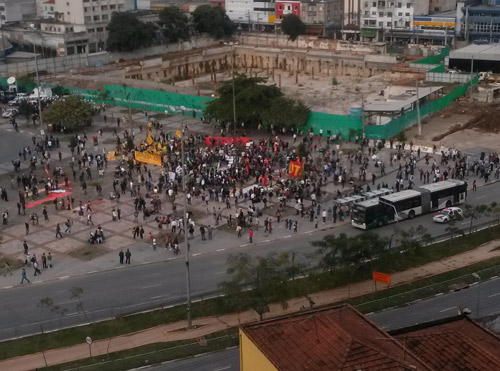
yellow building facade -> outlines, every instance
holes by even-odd
[[[275,367],[260,350],[248,337],[240,328],[239,332],[240,356],[240,371],[278,371],[278,368]]]

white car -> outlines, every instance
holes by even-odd
[[[9,118],[16,117],[18,114],[19,113],[17,109],[11,108],[2,111],[2,117],[5,118]]]
[[[434,215],[433,220],[435,222],[442,223],[446,223],[452,220],[461,219],[462,217],[462,211],[460,208],[456,207],[449,207],[440,211],[438,214]]]

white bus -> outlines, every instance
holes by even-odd
[[[358,203],[353,208],[354,215],[352,221],[353,226],[364,229],[380,226],[393,222],[406,219],[411,219],[416,216],[438,210],[465,202],[467,195],[467,183],[459,180],[447,180],[418,187],[414,189],[405,190],[380,197],[378,205]]]

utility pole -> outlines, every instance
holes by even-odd
[[[40,93],[41,88],[39,76],[38,63],[36,50],[36,46],[37,45],[33,44],[34,53],[35,57],[35,68],[37,83],[37,100],[39,113],[40,127],[41,128],[43,128],[43,117],[41,104]]]
[[[472,99],[473,85],[473,71],[474,59],[472,55],[471,57],[471,70],[470,77],[469,94],[470,94],[469,99],[471,103],[473,99],[473,97]]]
[[[366,135],[365,130],[364,110],[364,96],[362,93],[361,95],[362,102],[361,107],[361,112],[362,130],[362,139],[365,139]]]
[[[191,307],[191,296],[190,273],[190,260],[189,256],[190,252],[190,246],[188,242],[187,235],[187,221],[187,198],[186,179],[185,163],[184,142],[184,128],[181,128],[180,134],[181,144],[181,155],[182,177],[182,184],[184,195],[183,207],[184,239],[186,248],[185,251],[186,278],[186,293],[187,305],[186,309],[187,311],[187,328],[192,328]]]
[[[233,110],[233,137],[236,137],[236,123],[237,119],[236,118],[236,112],[235,91],[235,82],[234,78],[235,58],[235,49],[233,44],[232,47],[232,90]]]
[[[422,135],[422,130],[421,119],[420,110],[419,95],[418,78],[416,81],[416,98],[417,112],[418,130],[418,136],[421,137]]]

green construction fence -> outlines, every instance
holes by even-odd
[[[395,136],[395,135],[416,123],[418,119],[417,110],[413,110],[383,125],[374,125],[366,126],[365,131],[366,137],[370,139],[388,139]],[[471,83],[471,82],[468,82],[455,89],[448,94],[434,101],[429,102],[421,107],[420,108],[420,112],[421,118],[431,115],[449,105],[456,99],[466,94],[467,90]],[[473,85],[477,84],[478,79],[477,76],[472,80]]]

